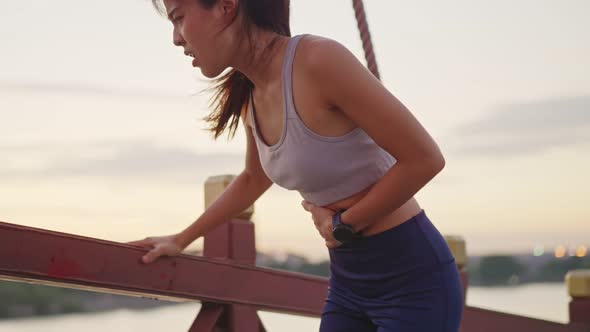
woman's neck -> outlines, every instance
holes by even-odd
[[[283,36],[273,32],[258,29],[251,32],[251,44],[246,37],[240,44],[236,53],[235,63],[232,67],[241,72],[260,90],[263,90],[278,78],[280,79],[284,49],[288,41],[289,37]]]

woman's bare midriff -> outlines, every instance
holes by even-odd
[[[415,198],[413,197],[400,207],[391,213],[375,221],[362,230],[362,235],[367,236],[374,235],[400,225],[414,216],[421,212],[421,208]],[[335,211],[335,212],[342,209],[347,209],[359,201],[368,193],[372,186],[371,186],[354,195],[333,203],[323,206],[325,208]]]

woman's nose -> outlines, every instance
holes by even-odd
[[[181,35],[174,29],[173,34],[173,41],[174,45],[179,46],[183,46],[185,43],[185,41]]]

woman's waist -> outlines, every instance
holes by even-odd
[[[392,212],[374,221],[364,229],[361,232],[363,236],[371,236],[398,226],[420,213],[421,207],[413,196],[412,198],[405,203],[400,207]],[[371,186],[352,196],[322,207],[335,211],[334,212],[344,209],[347,209],[351,207],[363,198],[370,190],[372,186]]]
[[[422,210],[415,198],[411,198],[399,208],[390,213],[383,217],[378,219],[371,223],[371,224],[361,231],[362,235],[366,237],[378,234],[396,227],[410,220],[421,212]]]

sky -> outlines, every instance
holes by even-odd
[[[0,221],[123,242],[178,232],[195,220],[204,211],[203,185],[208,176],[240,173],[244,166],[245,134],[241,126],[232,142],[223,137],[214,141],[204,128],[210,94],[200,92],[209,85],[179,48],[172,46],[172,25],[156,14],[148,0],[48,1],[19,0],[6,2],[0,15]],[[464,236],[469,254],[485,254],[532,250],[534,246],[544,246],[549,252],[555,245],[590,245],[590,40],[589,1],[528,0],[512,1],[455,0],[447,3],[433,0],[401,1],[365,0],[365,4],[383,84],[408,107],[438,143],[446,159],[446,168],[415,196],[442,234]],[[254,206],[258,250],[302,254],[315,260],[328,259],[327,250],[308,213],[301,208],[299,194],[274,185]],[[350,0],[291,0],[291,25],[293,34],[309,33],[333,38],[364,59]],[[189,248],[200,249],[203,240],[197,240]]]

